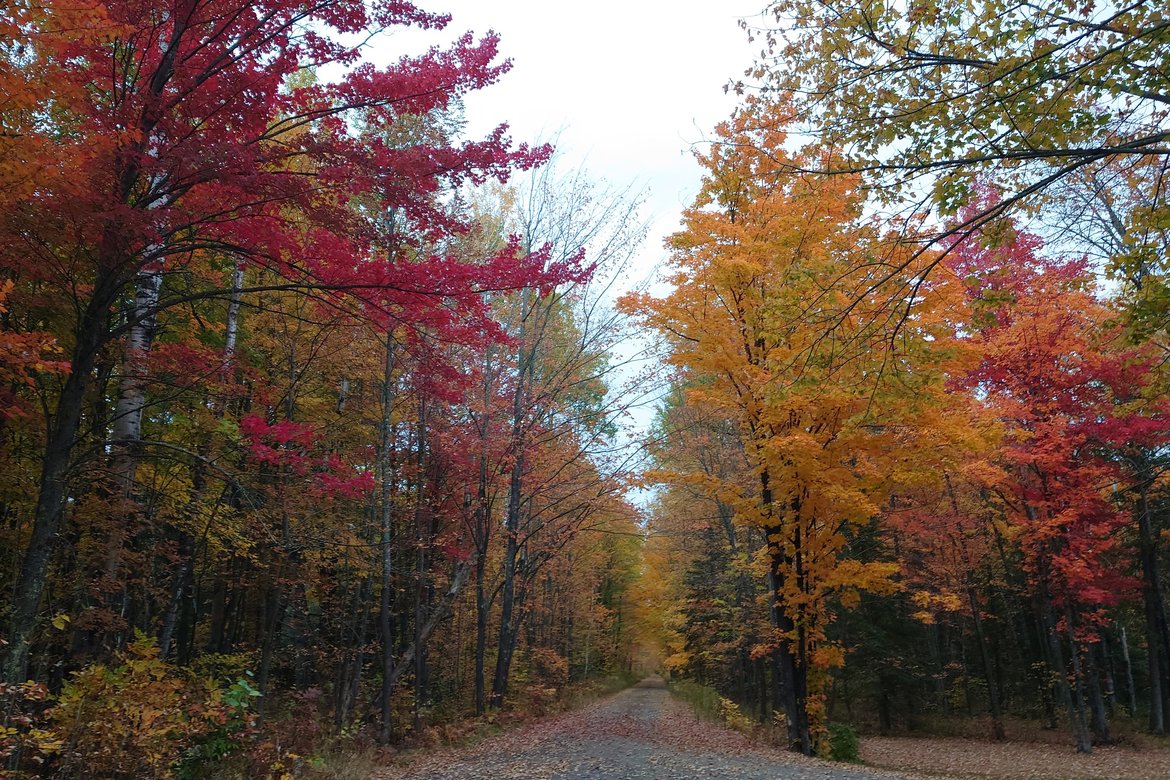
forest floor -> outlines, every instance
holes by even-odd
[[[921,777],[936,777],[960,780],[1165,780],[1170,777],[1170,749],[1119,745],[1096,747],[1091,755],[1076,754],[1071,744],[1054,745],[1037,742],[1011,742],[999,743],[975,739],[916,737],[863,737],[861,741],[861,758],[869,765]]]
[[[554,780],[699,780],[893,780],[898,776],[866,768],[821,761],[755,745],[742,734],[698,717],[687,704],[671,696],[660,678],[650,678],[639,685],[585,707],[531,723],[468,748],[429,752],[405,766],[382,770],[374,776],[375,780]]]

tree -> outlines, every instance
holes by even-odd
[[[29,44],[4,50],[5,79],[18,70],[58,76],[58,85],[30,82],[56,109],[25,124],[32,149],[49,146],[71,175],[39,178],[33,194],[5,210],[0,267],[20,283],[61,296],[62,339],[71,368],[49,401],[48,431],[37,502],[10,624],[5,678],[23,678],[52,550],[64,521],[70,469],[99,360],[110,343],[127,335],[170,305],[229,294],[228,288],[185,288],[186,273],[215,253],[274,273],[272,286],[303,289],[379,289],[398,297],[407,313],[421,303],[441,308],[448,292],[430,289],[454,263],[366,263],[384,233],[385,219],[348,207],[355,197],[373,191],[407,212],[424,233],[439,235],[459,228],[429,197],[442,182],[506,177],[511,168],[537,163],[547,150],[510,150],[502,126],[479,143],[394,147],[370,134],[355,134],[350,123],[359,111],[373,124],[391,125],[403,114],[424,114],[500,77],[508,63],[495,63],[496,38],[463,36],[449,49],[406,58],[382,70],[360,62],[361,45],[341,42],[345,35],[403,25],[442,27],[449,17],[426,13],[406,3],[366,4],[344,0],[306,7],[277,0],[257,5],[230,0],[190,0],[176,6],[154,2],[94,2],[75,9],[5,17],[5,23],[18,25]],[[539,278],[514,254],[505,266],[462,267],[449,280],[470,295]],[[158,298],[121,317],[118,305],[145,281],[151,285],[162,275]],[[335,83],[313,83],[304,72],[331,64],[348,67]]]
[[[617,277],[624,272],[641,239],[642,226],[637,214],[641,198],[628,191],[606,191],[579,171],[562,176],[554,164],[537,170],[517,191],[508,224],[529,252],[543,245],[558,265],[587,258],[591,272],[558,287],[524,291],[496,302],[511,339],[512,355],[496,357],[495,372],[485,366],[485,400],[476,423],[485,437],[492,424],[491,383],[508,396],[506,406],[508,487],[504,498],[503,555],[498,593],[501,611],[496,662],[490,693],[491,706],[502,707],[507,690],[512,660],[526,615],[527,587],[551,551],[537,552],[545,537],[553,537],[552,553],[588,518],[594,506],[621,490],[628,464],[605,456],[612,448],[616,422],[631,402],[608,394],[607,383],[616,373],[608,354],[627,334],[627,321],[603,300]],[[490,532],[482,525],[475,535],[482,562]],[[477,690],[482,689],[482,649],[477,649]],[[483,631],[488,599],[482,600],[478,624]],[[553,502],[549,499],[567,486],[574,488]]]
[[[1129,346],[1111,311],[1094,299],[1083,261],[1059,262],[1043,257],[1038,236],[1014,231],[1008,223],[997,237],[967,238],[956,247],[948,262],[967,285],[980,361],[960,382],[979,395],[1003,426],[1005,438],[994,460],[1001,473],[986,484],[1001,497],[1023,557],[1023,568],[1050,646],[1048,661],[1069,714],[1079,751],[1090,752],[1088,707],[1097,737],[1107,741],[1109,733],[1091,651],[1105,622],[1103,611],[1133,592],[1136,583],[1119,568],[1122,529],[1129,525],[1128,508],[1111,496],[1108,487],[1126,482],[1113,453],[1126,447],[1155,446],[1169,430],[1160,403],[1147,397],[1157,359],[1148,348]],[[1154,654],[1162,638],[1151,624],[1150,643]]]
[[[636,196],[603,194],[577,177],[537,177],[527,208],[487,216],[466,206],[477,189],[544,162],[550,147],[513,147],[502,126],[479,141],[460,140],[459,98],[505,73],[493,36],[470,37],[379,70],[360,61],[365,37],[393,24],[440,27],[448,21],[404,3],[334,0],[311,7],[196,0],[178,5],[146,1],[16,7],[0,12],[3,147],[0,151],[0,439],[3,570],[18,601],[6,613],[6,676],[44,680],[10,687],[18,698],[75,689],[133,664],[127,647],[147,644],[160,678],[192,681],[192,708],[256,695],[255,715],[230,705],[258,734],[252,774],[275,771],[287,751],[309,753],[317,722],[369,726],[384,741],[471,709],[463,628],[471,571],[477,573],[478,666],[495,651],[540,684],[507,689],[507,663],[499,694],[539,703],[569,679],[626,669],[631,656],[628,595],[641,550],[634,508],[623,499],[631,465],[616,441],[618,419],[634,398],[609,392],[616,362],[606,355],[626,323],[605,301],[613,277],[593,277],[594,263],[616,274],[641,237]],[[141,749],[192,764],[242,744],[241,724],[217,721],[212,730],[143,731]],[[499,596],[509,544],[513,549],[513,614],[503,621]],[[70,751],[66,773],[84,774],[101,739]],[[142,710],[142,686],[110,692],[110,707]],[[519,501],[506,505],[512,474],[520,476]],[[1,740],[0,753],[25,739],[19,730]],[[506,641],[490,646],[499,624],[507,625]]]
[[[646,560],[655,569],[642,588],[659,594],[661,604],[644,615],[660,626],[663,663],[669,671],[686,674],[721,691],[767,719],[769,687],[763,683],[767,659],[754,652],[769,636],[768,610],[760,608],[764,571],[759,553],[766,547],[763,532],[734,511],[736,497],[752,490],[754,481],[736,420],[728,419],[717,411],[688,402],[689,383],[681,371],[659,411],[650,442],[655,468],[645,476],[664,485],[654,504]]]
[[[1040,206],[1055,186],[1098,173],[1110,165],[1164,159],[1170,151],[1170,80],[1161,65],[1170,49],[1170,24],[1160,3],[1151,0],[1087,5],[1065,0],[1020,4],[990,0],[955,7],[929,0],[904,4],[846,0],[780,0],[769,7],[777,29],[763,30],[767,54],[753,73],[765,90],[792,96],[796,112],[817,140],[840,151],[831,166],[809,165],[817,171],[863,173],[877,198],[912,209],[936,207],[947,216],[969,201],[976,180],[993,180],[1005,189],[1004,198],[972,212],[949,232],[973,229],[1018,206]],[[1166,189],[1151,178],[1150,184],[1160,211],[1165,209]]]
[[[900,580],[916,609],[911,616],[928,626],[937,706],[948,711],[947,666],[940,624],[969,621],[978,656],[979,674],[985,684],[993,738],[1006,739],[998,676],[985,628],[985,613],[991,612],[980,587],[996,572],[992,561],[993,541],[991,514],[988,508],[986,474],[997,473],[986,461],[1000,451],[1002,429],[992,412],[969,393],[952,391],[937,403],[934,415],[925,415],[904,431],[899,443],[900,456],[890,500],[882,514],[878,534],[895,550],[900,566]],[[978,348],[964,342],[946,365],[952,385],[971,370],[971,361],[978,358]],[[882,689],[879,715],[884,730],[889,728],[888,692]],[[946,307],[958,321],[970,310],[961,304]],[[877,630],[889,619],[869,613]],[[946,293],[933,283],[928,296],[941,297]],[[953,289],[962,285],[954,275],[944,273]],[[964,332],[955,322],[955,334]]]
[[[860,589],[889,589],[893,565],[842,559],[849,534],[877,513],[885,488],[883,463],[890,454],[889,432],[903,413],[909,414],[915,398],[930,399],[942,376],[925,361],[915,371],[899,371],[900,365],[926,352],[917,334],[897,350],[887,349],[885,327],[897,318],[884,309],[858,305],[833,329],[828,318],[853,290],[872,284],[865,271],[872,257],[886,250],[881,234],[860,218],[861,198],[847,178],[813,179],[794,173],[804,161],[828,162],[833,152],[814,148],[792,158],[784,153],[787,106],[756,104],[719,128],[719,141],[701,161],[708,172],[696,205],[685,213],[685,230],[671,238],[674,292],[664,297],[630,296],[625,303],[663,336],[670,348],[668,360],[694,377],[687,389],[689,401],[736,422],[750,469],[746,491],[740,479],[726,481],[697,473],[689,479],[730,505],[744,521],[763,530],[766,539],[773,634],[760,650],[772,653],[792,745],[806,754],[821,748],[824,734],[824,700],[828,669],[841,660],[838,650],[825,641],[825,626],[833,619],[829,599],[842,592],[848,604]],[[915,334],[929,332],[935,323],[921,319],[908,326]]]

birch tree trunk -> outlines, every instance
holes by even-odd
[[[164,275],[161,268],[139,272],[134,304],[129,314],[131,323],[126,339],[123,355],[123,367],[113,421],[112,444],[114,456],[114,472],[120,489],[127,498],[132,494],[137,463],[138,449],[142,435],[142,422],[146,401],[146,390],[148,383],[146,360],[157,332],[157,311]]]
[[[157,331],[157,311],[164,275],[160,268],[143,269],[137,276],[134,304],[128,313],[130,325],[123,348],[122,369],[112,425],[111,448],[112,455],[111,468],[117,500],[122,504],[121,521],[111,526],[106,541],[105,573],[109,582],[123,582],[121,571],[126,543],[141,530],[140,507],[135,497],[137,472],[141,454],[142,428],[149,377],[146,363]],[[106,604],[112,613],[125,617],[127,612],[127,595],[124,585],[120,592],[106,594]],[[116,644],[121,645],[126,632],[119,632]]]

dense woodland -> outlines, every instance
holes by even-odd
[[[400,2],[238,0],[11,2],[0,13],[0,565],[4,578],[0,753],[12,777],[330,777],[329,753],[433,744],[469,725],[548,708],[586,687],[657,671],[708,686],[778,743],[808,754],[832,755],[834,728],[888,732],[949,727],[1003,740],[1025,721],[1067,731],[1070,751],[1114,741],[1119,727],[1165,734],[1170,713],[1170,650],[1164,557],[1170,518],[1168,349],[1170,17],[1156,1],[1094,7],[1070,2],[877,5],[859,0],[781,0],[744,27],[758,64],[736,84],[742,104],[696,154],[705,172],[700,193],[663,251],[663,285],[633,292],[624,280],[644,235],[638,194],[595,183],[540,144],[466,135],[461,98],[507,76],[496,36],[471,37],[378,67],[364,61],[368,36],[388,27],[442,28],[456,20]],[[630,441],[633,409],[658,397],[653,428]],[[631,338],[652,344],[650,366],[629,363]]]

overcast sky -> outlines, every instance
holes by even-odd
[[[646,214],[652,225],[639,265],[648,272],[661,256],[662,238],[677,229],[679,214],[695,195],[701,173],[689,150],[735,107],[735,97],[724,93],[723,86],[744,73],[756,48],[738,26],[739,19],[759,14],[761,2],[696,0],[593,0],[589,2],[437,0],[419,0],[426,10],[450,12],[454,19],[442,36],[416,37],[416,33],[396,34],[377,43],[379,59],[419,50],[425,41],[443,41],[468,30],[480,34],[493,29],[501,35],[501,54],[513,61],[513,69],[497,84],[470,96],[466,102],[469,138],[504,121],[510,124],[515,141],[546,140],[556,134],[563,168],[581,167],[619,189],[631,184],[647,193]]]

